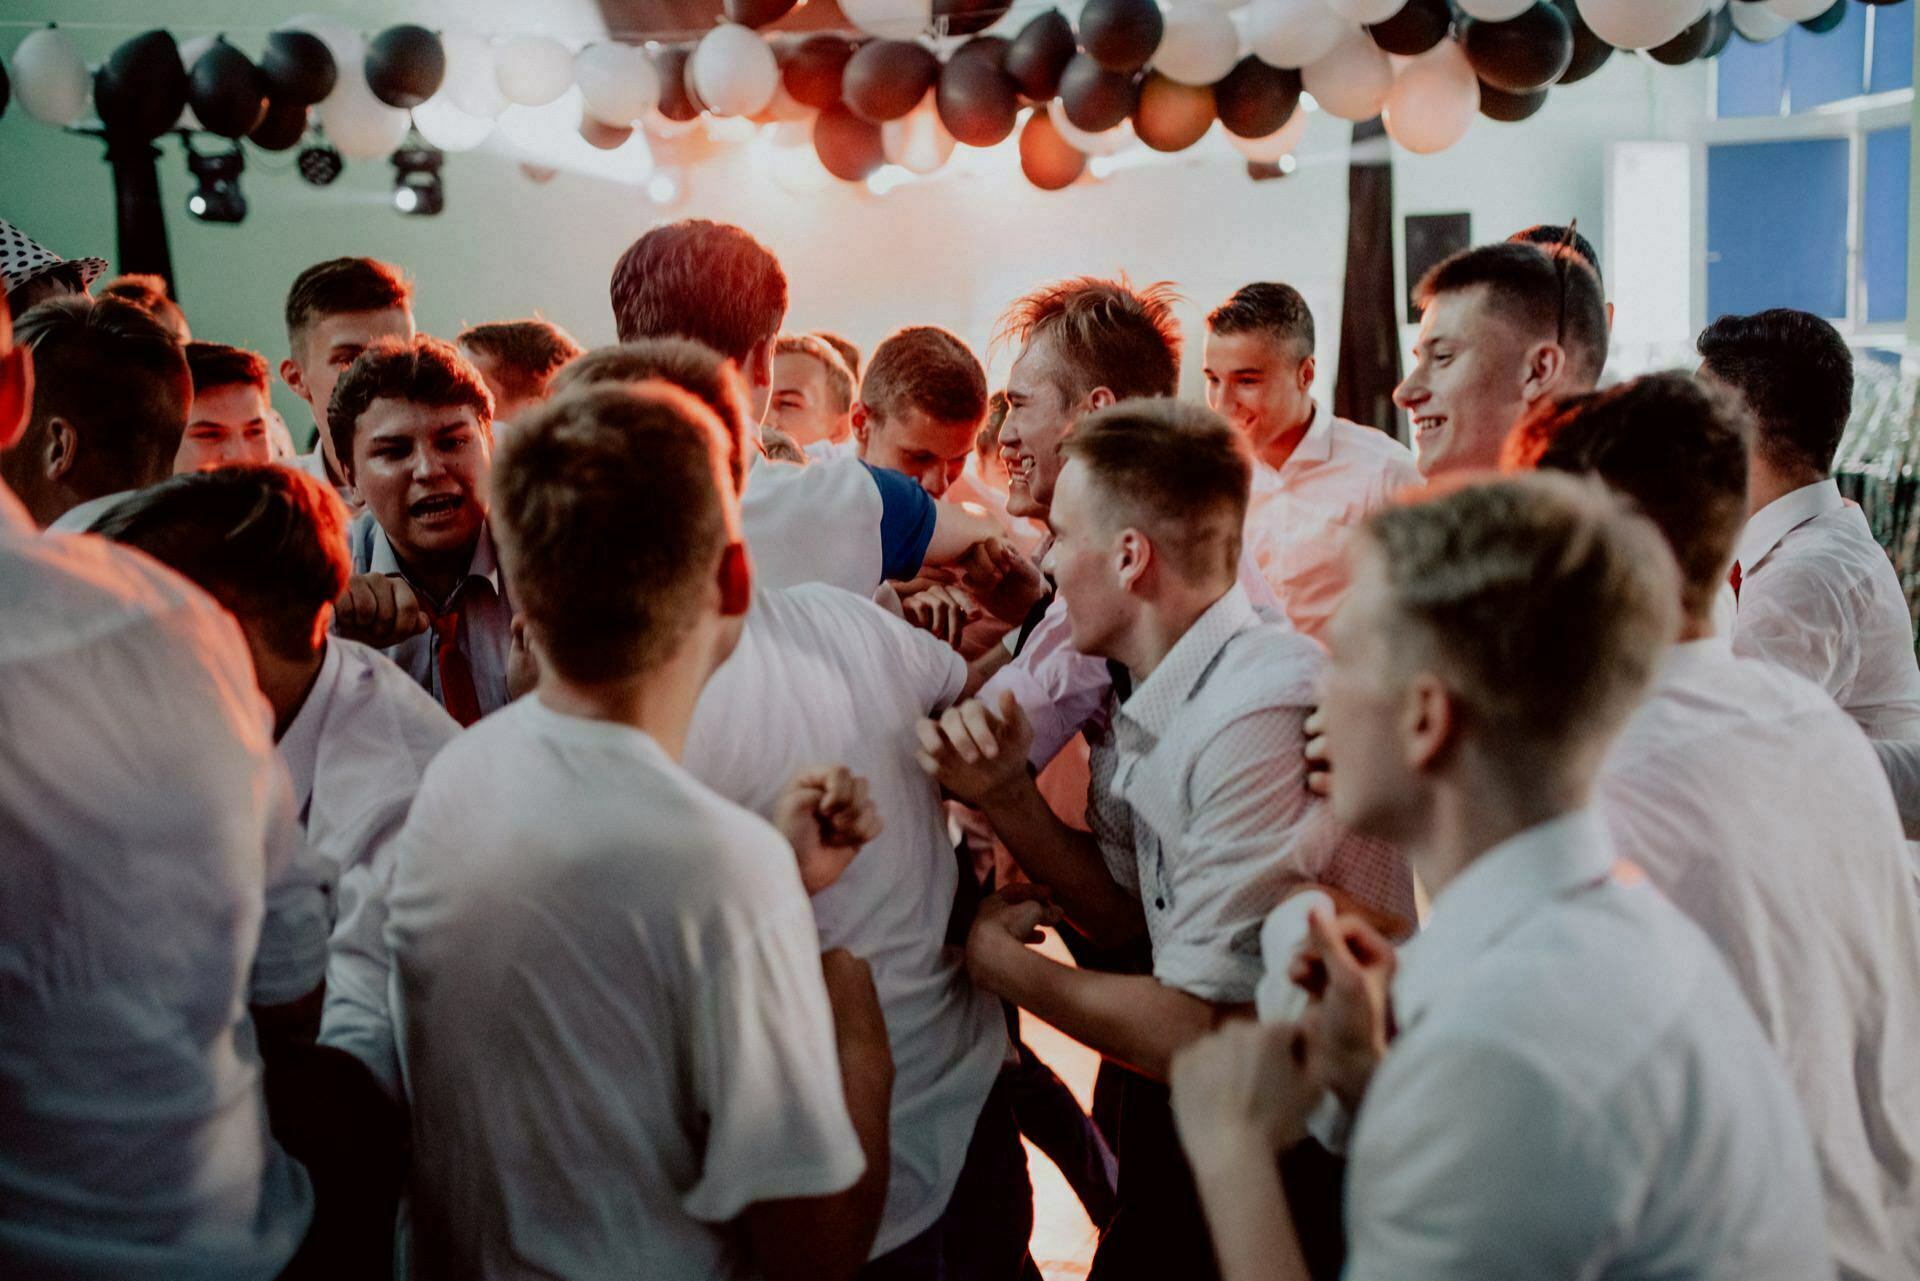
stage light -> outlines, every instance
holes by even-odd
[[[247,202],[239,186],[239,178],[244,169],[244,156],[237,146],[230,151],[212,154],[188,151],[188,168],[198,184],[187,200],[187,208],[194,217],[205,222],[239,223],[246,217]]]
[[[298,172],[303,181],[315,186],[327,186],[337,180],[344,168],[343,158],[337,150],[330,145],[312,144],[302,148],[297,157]]]
[[[443,211],[445,200],[440,170],[444,157],[442,152],[422,144],[405,146],[393,154],[392,160],[395,170],[394,207],[403,214],[418,216],[437,215]]]

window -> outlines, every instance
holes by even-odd
[[[1845,139],[1716,145],[1708,150],[1708,317],[1786,306],[1840,319],[1847,314],[1847,258],[1849,147]]]
[[[1864,312],[1868,325],[1905,323],[1907,310],[1909,186],[1911,149],[1910,126],[1870,132],[1866,137],[1863,249]]]

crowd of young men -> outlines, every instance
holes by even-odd
[[[1168,288],[1085,277],[1046,284],[1007,307],[1004,395],[959,336],[910,325],[862,354],[836,335],[787,333],[788,281],[776,257],[741,228],[687,220],[642,235],[612,270],[616,345],[588,351],[539,318],[420,335],[404,275],[368,257],[317,263],[290,286],[281,381],[312,410],[311,452],[278,443],[264,355],[191,337],[159,281],[129,277],[89,297],[96,266],[34,259],[0,321],[0,1274],[75,1277],[1031,1278],[1033,1206],[1022,1135],[1056,1162],[1100,1231],[1094,1278],[1909,1278],[1920,1273],[1920,886],[1906,837],[1920,827],[1920,669],[1899,577],[1829,473],[1850,413],[1853,357],[1830,325],[1795,311],[1720,319],[1700,337],[1700,370],[1601,386],[1612,319],[1591,247],[1560,228],[1466,251],[1427,275],[1412,371],[1396,391],[1416,449],[1317,405],[1314,317],[1288,285],[1249,283],[1207,315],[1204,405],[1177,399],[1183,347]],[[1091,1116],[1017,1034],[1024,1009],[1103,1057]],[[1057,929],[1074,963],[1032,946]]]

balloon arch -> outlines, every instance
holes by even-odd
[[[1030,14],[973,0],[839,0],[855,32],[762,36],[796,0],[725,0],[725,19],[695,40],[601,41],[576,51],[549,35],[486,36],[397,24],[369,38],[329,18],[298,19],[268,34],[256,59],[219,37],[177,41],[162,29],[131,37],[91,71],[58,25],[28,34],[0,74],[0,113],[11,95],[37,121],[100,132],[111,142],[146,142],[172,131],[211,134],[276,152],[307,142],[300,169],[312,182],[337,176],[341,158],[425,165],[419,156],[478,145],[507,105],[544,106],[578,87],[586,140],[611,150],[640,128],[666,133],[704,116],[742,118],[809,142],[822,167],[836,178],[861,183],[889,162],[922,174],[944,165],[956,146],[991,147],[1015,134],[1023,173],[1043,190],[1070,186],[1094,158],[1134,142],[1169,153],[1195,145],[1216,122],[1248,160],[1278,162],[1306,130],[1305,94],[1331,115],[1357,121],[1380,116],[1392,140],[1411,152],[1436,153],[1460,140],[1479,116],[1516,123],[1538,112],[1553,89],[1589,78],[1617,51],[1640,51],[1668,66],[1717,57],[1735,37],[1755,43],[1780,38],[1795,22],[1819,33],[1840,25],[1849,3],[1890,4],[1901,0],[1169,0],[1086,0],[1073,22],[1056,8]]]

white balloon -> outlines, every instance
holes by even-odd
[[[1576,0],[1578,12],[1585,23],[1600,39],[1620,49],[1650,48],[1668,42],[1697,20],[1706,12],[1706,0]]]
[[[1406,0],[1324,0],[1329,8],[1339,16],[1352,22],[1364,24],[1383,22],[1393,17],[1405,6]]]
[[[1732,20],[1735,30],[1744,38],[1751,42],[1764,43],[1777,39],[1791,29],[1794,24],[1765,4],[1751,3],[1739,3],[1732,6]]]
[[[1508,21],[1529,10],[1537,0],[1458,0],[1459,8],[1468,15],[1480,20],[1492,22]]]
[[[911,39],[924,33],[931,25],[933,13],[932,0],[843,0],[840,6],[843,15],[858,28],[870,34],[884,38]]]
[[[36,120],[63,128],[75,123],[85,114],[91,83],[86,65],[63,30],[51,26],[29,33],[16,48],[12,61],[13,87],[22,108]]]
[[[880,127],[884,155],[888,161],[916,174],[924,175],[933,173],[946,163],[956,146],[955,140],[940,120],[936,110],[934,93],[930,90],[920,103],[905,116],[883,123]]]
[[[1267,163],[1277,163],[1282,156],[1292,153],[1303,139],[1310,122],[1310,113],[1298,106],[1286,123],[1273,133],[1259,139],[1246,139],[1224,130],[1229,142],[1242,154],[1250,160]]]
[[[1413,58],[1400,69],[1382,112],[1387,133],[1406,150],[1429,155],[1446,149],[1464,137],[1480,106],[1480,85],[1457,42],[1444,41],[1429,53]]]
[[[573,84],[573,58],[565,46],[553,38],[544,36],[519,36],[507,40],[495,50],[496,73],[499,90],[509,103],[540,107],[557,99]]]
[[[1048,116],[1058,132],[1077,150],[1090,157],[1109,156],[1121,152],[1137,141],[1130,122],[1124,120],[1118,125],[1100,132],[1089,132],[1074,125],[1068,117],[1061,100],[1057,97],[1050,100],[1047,105]]]
[[[1393,87],[1395,74],[1387,55],[1362,33],[1356,31],[1341,40],[1331,52],[1301,70],[1303,87],[1329,114],[1352,121],[1368,120],[1379,113]]]
[[[1284,68],[1301,68],[1324,57],[1355,28],[1332,12],[1322,0],[1254,0],[1245,12],[1245,30],[1249,47],[1255,55],[1272,66]]]
[[[1188,4],[1176,7],[1165,14],[1162,38],[1150,61],[1152,67],[1168,78],[1182,84],[1198,86],[1211,85],[1229,73],[1240,58],[1240,37],[1232,19],[1222,10],[1203,4]]]
[[[689,63],[690,87],[701,102],[716,116],[742,116],[756,113],[770,104],[781,80],[776,57],[764,39],[753,29],[734,23],[723,23],[706,34],[695,48]]]
[[[495,119],[509,104],[499,89],[494,49],[486,38],[471,33],[452,31],[442,34],[441,40],[446,59],[446,72],[438,96],[446,98],[448,105],[468,116]]]
[[[1802,22],[1821,16],[1832,6],[1833,0],[1766,0],[1766,7],[1792,22]]]
[[[428,142],[444,151],[467,151],[479,146],[493,131],[496,122],[492,117],[471,115],[452,102],[443,84],[442,90],[412,110],[412,124]]]
[[[628,126],[646,116],[658,104],[661,88],[658,72],[644,49],[635,46],[613,43],[588,45],[574,60],[574,80],[581,90],[587,115],[602,122],[618,126]]]
[[[405,139],[409,126],[409,115],[406,110],[390,107],[374,96],[358,63],[339,68],[339,80],[334,91],[314,109],[326,136],[343,157],[357,161],[389,156]]]

